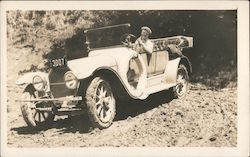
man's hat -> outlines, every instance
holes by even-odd
[[[151,29],[148,27],[147,26],[144,26],[140,29],[142,30],[146,30],[150,35],[152,33]]]

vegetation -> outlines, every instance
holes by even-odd
[[[140,31],[141,26],[147,25],[152,29],[153,33],[151,38],[179,35],[194,36],[194,48],[185,51],[184,54],[189,57],[193,65],[193,72],[191,80],[195,82],[218,88],[227,87],[232,87],[236,86],[237,78],[237,24],[237,11],[170,11],[136,10],[130,11],[126,10],[120,11],[77,11],[73,10],[67,11],[18,11],[8,11],[7,16],[7,27],[8,47],[29,48],[34,53],[45,58],[49,58],[59,54],[62,54],[68,51],[84,51],[83,42],[83,30],[91,28],[124,23],[130,23],[132,27],[131,29],[132,33],[138,36]],[[37,69],[35,65],[29,69]]]

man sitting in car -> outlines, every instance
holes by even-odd
[[[152,54],[153,50],[153,45],[154,45],[149,38],[149,36],[152,32],[150,28],[146,26],[143,26],[141,29],[141,36],[135,41],[134,50],[138,52],[139,53],[143,53],[145,52],[149,54]]]
[[[143,26],[141,29],[141,36],[136,40],[133,48],[137,53],[141,54],[146,52],[148,55],[147,54],[148,58],[147,56],[148,59],[145,59],[149,61],[150,60],[150,56],[148,56],[149,55],[153,53],[153,49],[154,45],[152,41],[149,38],[150,34],[152,34],[152,32],[150,28],[146,26]],[[132,80],[135,75],[135,71],[129,68],[127,75],[127,77],[129,81]]]

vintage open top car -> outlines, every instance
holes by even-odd
[[[145,99],[151,94],[165,90],[172,90],[176,97],[181,98],[187,93],[189,76],[192,70],[191,65],[187,57],[182,54],[183,49],[193,47],[193,37],[178,36],[155,39],[150,39],[154,44],[154,50],[152,54],[143,53],[139,54],[133,50],[133,45],[136,39],[134,35],[130,34],[130,24],[117,25],[88,30],[84,31],[85,41],[84,45],[86,49],[78,54],[69,51],[66,55],[61,58],[55,58],[50,61],[51,69],[47,72],[31,72],[19,77],[16,83],[19,85],[26,85],[20,101],[22,114],[25,121],[31,127],[43,126],[54,120],[55,115],[73,115],[87,113],[94,127],[103,128],[109,127],[112,123],[116,113],[117,99],[129,97],[136,99]]]

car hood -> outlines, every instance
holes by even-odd
[[[124,47],[118,46],[120,47],[109,47],[101,49],[98,49],[90,51],[89,55],[88,55],[89,57],[94,56],[101,55],[105,55],[115,58],[119,57],[125,53],[126,53],[130,51],[134,51],[130,48]]]
[[[95,70],[104,67],[109,67],[116,71],[119,65],[119,63],[123,58],[127,58],[133,54],[134,54],[134,52],[131,48],[123,47],[114,47],[110,48],[107,48],[103,49],[93,50],[89,53],[88,57],[81,58],[69,61],[68,62],[67,64],[68,66],[74,73],[76,75],[78,79],[82,79],[87,77],[91,75]]]

